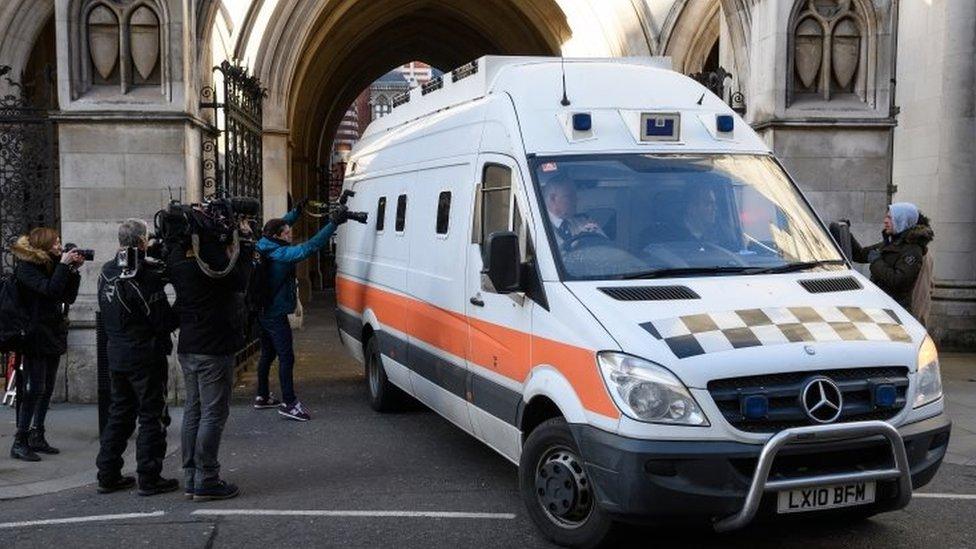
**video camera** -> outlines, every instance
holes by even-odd
[[[341,223],[346,220],[352,220],[363,224],[367,223],[368,216],[368,212],[349,211],[346,205],[349,198],[355,196],[355,192],[348,189],[342,192],[336,203],[332,203],[316,201],[308,201],[309,209],[306,210],[310,216],[320,218],[327,217],[337,224]],[[315,208],[319,211],[314,211],[310,208]]]
[[[147,251],[147,256],[165,260],[175,249],[185,253],[190,249],[204,273],[214,278],[220,278],[229,274],[237,260],[241,242],[252,242],[256,231],[255,223],[261,212],[261,203],[257,199],[248,197],[224,197],[209,199],[200,204],[184,204],[175,199],[164,209],[158,211],[154,217],[155,234],[159,244]],[[222,250],[232,246],[229,266],[219,270],[211,267],[202,257],[201,248]],[[241,231],[244,225],[248,227],[249,231]]]

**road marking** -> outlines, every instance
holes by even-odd
[[[28,521],[0,523],[0,529],[7,529],[24,527],[54,525],[108,521],[159,517],[165,515],[165,511],[156,511],[147,513],[132,513],[108,515],[100,515],[73,517]]]
[[[919,498],[940,499],[947,499],[970,500],[976,500],[976,494],[965,494],[943,493],[914,493],[913,497]]]
[[[443,511],[398,511],[368,510],[276,510],[254,509],[207,509],[194,511],[191,515],[206,516],[275,516],[350,517],[368,517],[425,518],[478,519],[501,520],[511,520],[517,517],[512,513],[447,512]]]

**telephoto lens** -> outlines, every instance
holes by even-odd
[[[72,243],[66,243],[63,248],[65,252],[74,251],[78,252],[86,261],[94,261],[94,249],[85,249],[79,248],[76,244]]]
[[[251,197],[231,197],[231,208],[234,214],[250,217],[258,217],[261,212],[261,204],[259,200]]]

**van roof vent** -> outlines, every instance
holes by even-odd
[[[422,95],[426,95],[434,91],[442,88],[444,84],[442,76],[437,77],[433,78],[421,86],[421,91]]]
[[[624,301],[658,301],[677,300],[700,299],[699,295],[689,288],[685,286],[641,286],[637,287],[627,286],[617,286],[613,287],[602,287],[598,289],[613,299]]]
[[[410,100],[410,90],[404,92],[393,97],[392,102],[392,107],[395,108],[404,104],[408,103]]]
[[[853,277],[848,276],[846,277],[841,277],[817,279],[808,279],[798,281],[809,293],[823,293],[838,292],[858,290],[862,288],[861,284]]]

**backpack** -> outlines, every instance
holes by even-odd
[[[0,352],[12,352],[22,351],[29,331],[32,316],[23,304],[20,298],[19,287],[15,275],[7,274],[0,277]]]

